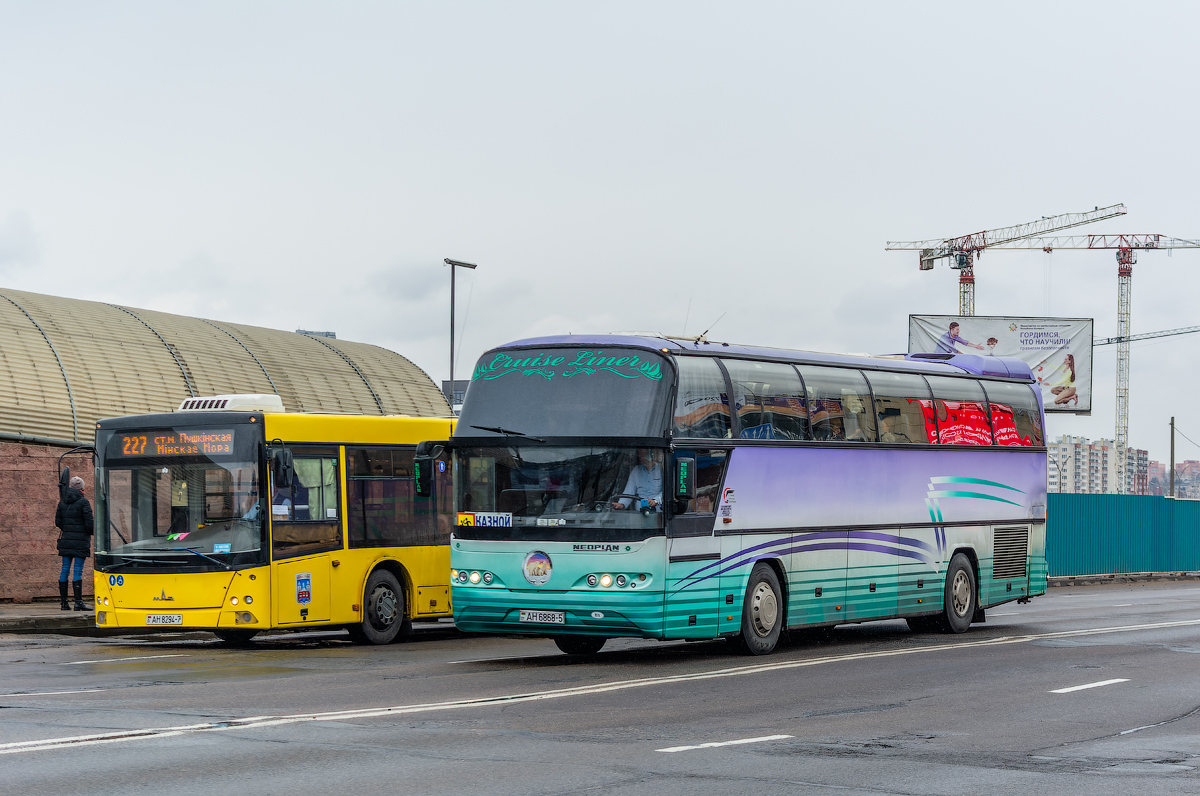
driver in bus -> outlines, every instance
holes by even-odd
[[[640,509],[642,501],[646,501],[646,507],[661,512],[663,488],[663,474],[660,452],[640,447],[637,451],[638,464],[631,470],[626,486],[621,493],[636,497]],[[624,497],[610,503],[614,511],[630,508],[634,498]]]

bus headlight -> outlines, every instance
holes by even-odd
[[[623,575],[618,575],[616,578],[616,585],[619,587],[624,587],[626,584],[626,577]]]
[[[469,579],[471,583],[475,584],[479,583],[481,579],[481,575],[478,571],[474,571],[470,573]]]
[[[482,579],[484,584],[491,584],[493,580],[493,574],[489,572],[483,572]]]
[[[612,576],[608,574],[603,574],[600,578],[600,585],[606,588],[612,586]]]
[[[587,584],[591,587],[595,587],[598,582],[598,577],[594,574],[589,574],[586,579]]]
[[[468,580],[468,576],[467,572],[463,571],[459,571],[457,576],[458,582],[462,583],[466,583]]]
[[[248,595],[244,597],[244,602],[248,605],[253,604],[253,597]]]
[[[231,598],[231,605],[235,606],[239,604],[239,600],[236,596]]]

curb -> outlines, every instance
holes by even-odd
[[[1048,577],[1048,587],[1064,587],[1088,585],[1123,584],[1142,582],[1165,581],[1200,581],[1200,572],[1141,572],[1137,573],[1120,573]]]

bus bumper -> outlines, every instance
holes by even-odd
[[[468,632],[518,634],[542,636],[567,635],[583,635],[613,637],[663,638],[663,593],[651,591],[608,595],[591,590],[587,592],[535,592],[513,591],[501,588],[453,587],[454,623],[458,629]],[[562,619],[562,623],[539,621],[521,621],[521,611],[536,611],[543,619],[548,615]]]

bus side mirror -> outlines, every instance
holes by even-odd
[[[271,458],[272,479],[275,487],[279,489],[287,489],[291,487],[294,479],[294,465],[292,453],[288,448],[278,448],[273,451]]]
[[[437,458],[444,452],[444,444],[428,441],[424,441],[418,444],[414,458],[414,469],[415,491],[417,497],[424,498],[433,497],[434,472]]]
[[[675,497],[679,499],[691,499],[695,497],[695,458],[677,458],[676,463],[676,482]]]

